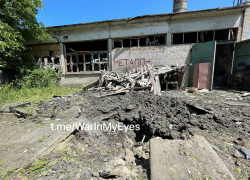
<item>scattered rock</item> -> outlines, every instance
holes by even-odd
[[[120,143],[116,143],[115,146],[117,149],[121,149],[122,148],[122,144]]]
[[[109,164],[103,168],[104,169],[99,172],[100,177],[105,178],[112,178],[125,177],[129,177],[131,173],[127,167],[124,165],[126,164],[124,160],[120,159],[114,159],[116,160],[112,160],[106,164]]]
[[[145,153],[149,153],[150,149],[149,151],[149,142],[148,142],[143,145],[143,149],[142,149]]]
[[[135,158],[133,152],[127,148],[126,147],[125,154],[126,152],[125,159],[127,164],[134,164],[135,162]]]
[[[243,167],[243,163],[239,160],[236,160],[235,164],[240,167]]]
[[[99,173],[97,172],[93,172],[92,175],[94,177],[99,177]]]
[[[240,151],[236,150],[235,150],[233,154],[234,157],[239,158],[244,158],[244,153],[243,155]]]
[[[143,147],[141,146],[138,147],[134,149],[136,150],[134,150],[137,157],[140,158],[147,159],[147,157],[145,151],[143,151]]]
[[[134,144],[134,142],[130,139],[126,137],[125,141],[123,143],[123,147],[126,148],[132,147]]]
[[[241,148],[241,150],[240,151],[244,154],[246,159],[250,159],[250,150],[245,148]]]

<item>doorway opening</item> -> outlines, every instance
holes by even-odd
[[[231,72],[233,59],[234,43],[230,43],[232,44],[217,44],[216,49],[215,62],[214,66],[214,70],[213,87],[230,87],[231,83]]]

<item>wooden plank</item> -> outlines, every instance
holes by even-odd
[[[245,93],[240,96],[244,97],[249,96],[250,94],[250,93]]]
[[[149,73],[152,85],[151,92],[154,91],[155,96],[157,94],[156,89],[156,84],[154,79],[154,75],[153,75],[151,70],[152,68],[153,67],[149,64],[147,64],[147,68]]]
[[[103,95],[97,96],[95,97],[103,97],[115,95],[120,95],[118,94],[125,95],[126,93],[126,91],[119,91],[121,92],[116,92]]]
[[[161,87],[159,77],[158,75],[155,76],[156,88],[156,94],[160,96],[161,94]]]

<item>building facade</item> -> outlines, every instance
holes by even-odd
[[[50,67],[58,69],[62,72],[62,84],[81,84],[85,82],[91,81],[99,76],[101,70],[111,70],[119,73],[125,72],[148,63],[156,65],[180,65],[190,63],[192,54],[192,45],[212,41],[217,41],[216,52],[215,76],[221,77],[223,73],[230,72],[230,66],[225,66],[225,64],[232,64],[234,43],[248,39],[250,20],[250,11],[249,4],[245,3],[234,7],[222,8],[183,12],[183,8],[178,12],[166,14],[148,15],[131,18],[71,25],[48,27],[48,32],[54,39],[46,42],[40,42],[34,39],[28,42],[32,48],[32,52],[37,62],[42,66]],[[189,70],[185,73],[181,86],[187,86],[189,82]]]

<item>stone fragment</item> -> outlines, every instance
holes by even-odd
[[[126,153],[125,158],[127,164],[134,164],[135,163],[135,159],[134,155],[132,151],[128,149],[126,149],[125,152]]]
[[[246,159],[250,159],[250,150],[245,148],[241,148],[241,150],[240,151],[244,154]]]
[[[244,158],[244,153],[243,155],[240,151],[236,150],[235,150],[233,154],[234,157],[239,158]]]

